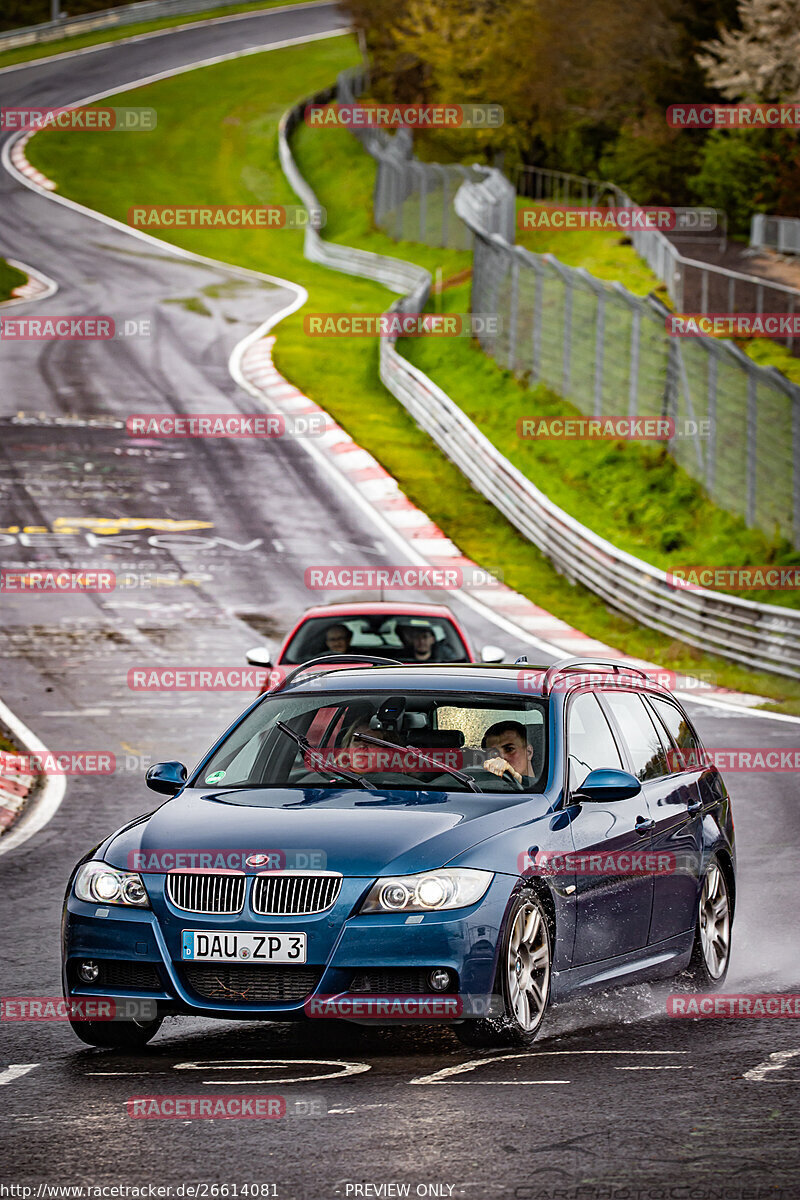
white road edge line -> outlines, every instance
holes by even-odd
[[[782,1070],[790,1060],[800,1054],[800,1048],[774,1052],[765,1060],[750,1070],[744,1073],[743,1078],[750,1081],[759,1082],[765,1082],[769,1073]],[[771,1080],[768,1082],[790,1082],[786,1080]]]
[[[0,837],[0,855],[18,847],[43,828],[51,819],[63,801],[66,789],[66,781],[63,775],[47,775],[40,791],[34,794],[9,832]],[[41,740],[0,700],[0,718],[28,752],[44,755],[49,753]]]
[[[290,4],[248,12],[206,19],[139,34],[135,34],[125,37],[52,55],[45,55],[19,63],[0,68],[0,75],[16,71],[35,68],[39,66],[127,44],[134,43],[166,35],[222,23],[229,23],[239,20],[256,18],[277,13],[325,6],[331,4],[331,0],[307,0],[303,3]]]
[[[9,1084],[33,1070],[40,1064],[23,1064],[11,1065],[0,1073],[0,1086]]]

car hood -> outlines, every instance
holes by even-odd
[[[542,798],[509,801],[508,796],[437,792],[367,792],[363,790],[272,789],[211,792],[196,789],[184,791],[151,814],[118,832],[104,846],[103,857],[118,868],[160,872],[172,866],[171,852],[183,852],[182,866],[191,865],[191,854],[283,851],[289,865],[302,865],[301,851],[313,855],[308,865],[356,876],[411,872],[438,867],[496,832],[530,818],[525,812],[533,802],[540,810]]]

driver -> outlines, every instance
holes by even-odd
[[[352,639],[352,634],[349,628],[343,624],[334,624],[325,629],[325,647],[327,651],[336,654],[345,654],[349,652]]]
[[[481,742],[481,747],[485,750],[496,751],[482,763],[483,769],[501,777],[506,770],[510,772],[517,782],[525,788],[533,787],[535,777],[532,761],[533,748],[528,740],[525,726],[518,721],[508,720],[495,723],[486,730]]]

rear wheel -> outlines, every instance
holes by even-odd
[[[140,1023],[134,1020],[83,1021],[70,1020],[73,1031],[80,1040],[91,1046],[127,1049],[134,1049],[143,1047],[156,1035],[163,1021],[163,1017],[158,1017],[150,1021]]]
[[[722,870],[717,860],[712,860],[704,877],[699,904],[694,946],[688,970],[694,984],[699,989],[717,988],[723,984],[728,969],[731,944],[731,908],[729,890]]]
[[[502,998],[505,1012],[499,1017],[467,1019],[453,1028],[462,1043],[470,1046],[515,1045],[529,1046],[535,1040],[544,1018],[549,998],[552,953],[549,920],[535,889],[525,888],[516,895],[506,922],[494,990]]]

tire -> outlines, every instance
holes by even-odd
[[[549,1001],[552,957],[552,942],[549,918],[535,890],[527,886],[515,895],[504,926],[493,993],[502,999],[505,1011],[500,1017],[467,1019],[453,1027],[460,1041],[471,1048],[512,1045],[527,1047],[533,1044],[542,1025]],[[520,978],[524,986],[519,987]]]
[[[694,943],[688,970],[692,983],[696,990],[712,990],[722,986],[726,977],[730,959],[732,914],[729,888],[720,864],[716,859],[712,859],[704,876],[699,903]]]
[[[136,1049],[144,1047],[157,1033],[163,1021],[164,1017],[158,1017],[150,1021],[139,1023],[134,1020],[80,1021],[69,1019],[74,1032],[79,1039],[90,1046],[125,1049]]]

